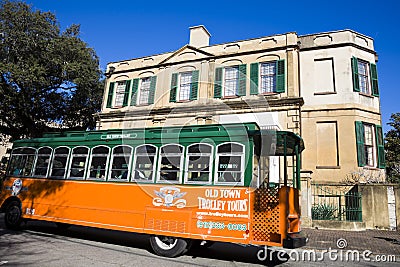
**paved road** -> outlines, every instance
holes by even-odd
[[[66,231],[58,230],[53,223],[41,222],[30,222],[20,231],[12,231],[4,229],[3,215],[0,215],[0,266],[86,266],[173,266],[263,266],[268,265],[291,266],[364,266],[366,262],[346,262],[338,257],[337,261],[329,260],[329,255],[325,254],[325,258],[322,262],[317,259],[313,261],[276,261],[264,263],[259,261],[256,256],[260,248],[250,247],[243,247],[231,244],[218,243],[207,249],[195,249],[191,251],[187,255],[171,259],[159,257],[153,254],[149,245],[148,236],[144,235],[74,226]],[[398,263],[388,263],[384,264],[373,262],[368,262],[368,266],[400,266],[400,257],[397,258]],[[302,251],[299,251],[301,257]]]

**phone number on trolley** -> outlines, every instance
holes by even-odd
[[[222,230],[227,228],[228,230],[245,231],[247,230],[247,226],[246,224],[242,224],[230,223],[226,225],[224,222],[218,222],[206,221],[202,221],[198,220],[197,223],[197,228],[214,229],[218,229]]]

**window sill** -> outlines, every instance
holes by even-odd
[[[374,96],[369,94],[359,92],[361,93],[358,94],[365,97],[372,98],[373,100]]]
[[[319,95],[330,95],[337,94],[337,92],[318,92],[313,94],[316,96]]]
[[[191,100],[178,100],[180,101],[176,101],[176,103],[187,103],[193,101]]]
[[[384,170],[377,167],[368,166],[364,166],[361,168],[368,170],[373,170],[377,171]]]
[[[316,169],[341,169],[341,166],[316,166]]]
[[[237,95],[236,95],[234,96],[226,96],[220,98],[223,100],[234,99],[242,97]]]

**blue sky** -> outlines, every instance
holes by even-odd
[[[56,15],[62,29],[74,23],[81,25],[81,37],[89,46],[94,48],[100,59],[101,67],[104,70],[108,62],[123,60],[167,52],[175,51],[189,42],[189,26],[205,25],[212,35],[209,43],[214,44],[296,31],[299,35],[345,29],[351,29],[374,38],[374,45],[379,57],[378,65],[378,74],[381,97],[381,110],[384,129],[389,130],[387,123],[392,113],[400,112],[399,86],[397,80],[396,66],[400,61],[400,17],[400,1],[396,0],[381,1],[360,0],[310,1],[270,1],[266,0],[240,1],[209,0],[197,1],[140,1],[118,0],[111,1],[71,0],[25,0],[36,9],[50,11]]]

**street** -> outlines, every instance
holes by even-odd
[[[193,249],[183,256],[175,258],[164,258],[157,256],[152,252],[146,235],[114,231],[85,227],[73,226],[67,230],[59,230],[54,223],[33,221],[29,222],[19,231],[13,231],[5,229],[3,219],[4,214],[0,214],[0,266],[7,266],[126,266],[258,266],[273,265],[284,266],[297,266],[306,264],[308,266],[363,266],[367,263],[362,259],[358,262],[338,258],[334,260],[330,259],[326,253],[323,260],[317,258],[313,260],[308,259],[296,261],[290,260],[286,262],[277,260],[273,261],[262,262],[257,259],[257,254],[264,256],[259,247],[245,247],[224,243],[217,243],[209,248]],[[391,262],[386,263],[368,262],[368,266],[400,266],[399,258],[397,255],[397,263]]]

